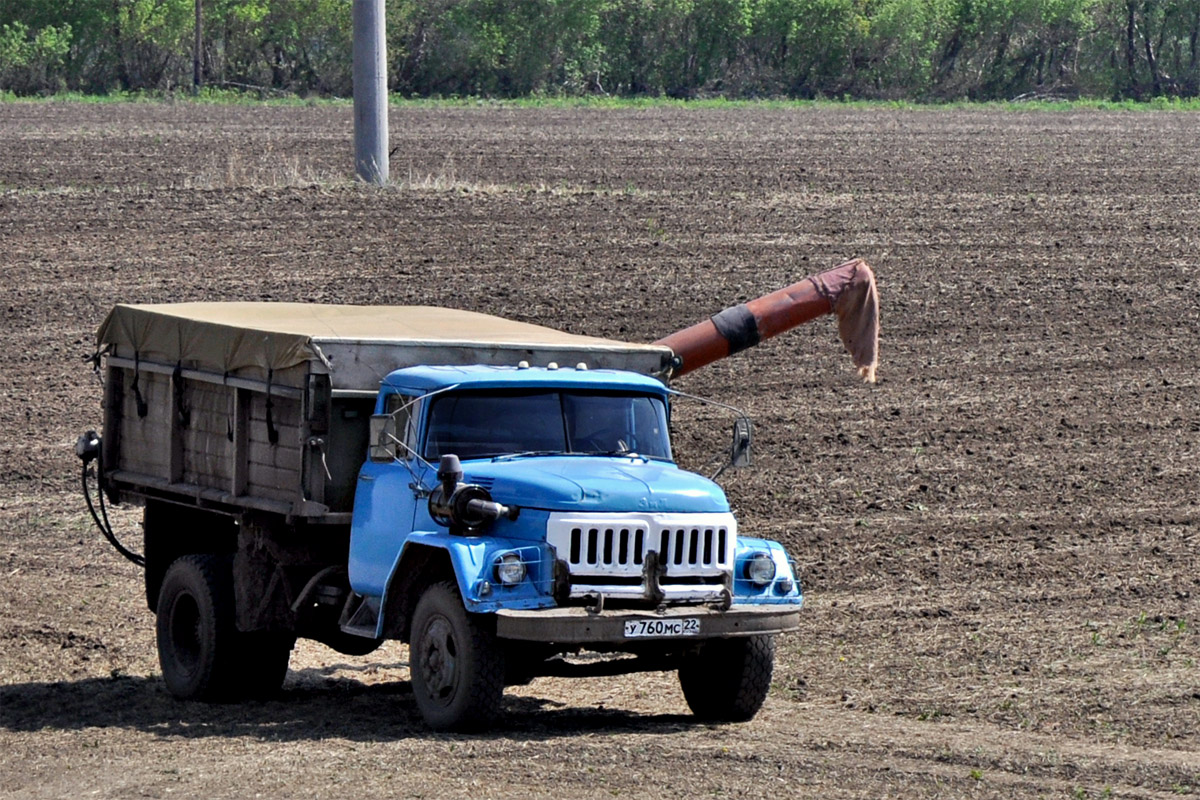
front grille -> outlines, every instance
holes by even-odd
[[[645,528],[573,527],[570,532],[569,556],[566,560],[570,566],[639,567],[644,563],[646,553],[654,549],[660,556],[660,562],[670,567],[720,567],[726,563],[730,545],[727,527],[709,527],[671,528],[655,530],[649,538]],[[657,543],[656,548],[648,544],[648,538]]]
[[[706,566],[718,566],[726,563],[729,549],[728,532],[724,527],[685,528],[667,529],[661,531],[659,553],[665,555],[664,561],[669,565]]]
[[[616,529],[609,527],[601,529],[595,527],[587,528],[573,527],[571,531],[568,563],[572,565],[585,564],[594,565],[598,564],[639,565],[643,564],[645,555],[646,533],[644,528],[631,529],[627,528]]]
[[[640,576],[649,552],[657,552],[659,563],[666,566],[669,575],[713,575],[731,570],[736,527],[731,514],[669,514],[601,515],[585,517],[556,513],[549,520],[548,542],[556,548],[558,558],[566,562],[572,575]]]

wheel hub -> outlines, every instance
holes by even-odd
[[[440,616],[430,621],[426,629],[423,646],[418,659],[418,668],[425,684],[426,692],[431,698],[440,702],[447,702],[452,698],[456,686],[457,648],[452,628],[448,621]]]
[[[184,671],[189,674],[195,670],[200,659],[201,641],[201,621],[199,609],[194,598],[187,594],[182,594],[177,598],[171,615],[170,636],[177,662]]]

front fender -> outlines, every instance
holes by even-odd
[[[408,536],[390,572],[385,588],[384,608],[397,608],[405,606],[392,596],[392,591],[406,591],[408,586],[422,586],[423,582],[406,581],[404,572],[413,561],[410,557],[416,547],[430,548],[446,554],[466,610],[473,613],[488,613],[503,609],[536,609],[555,606],[552,595],[554,554],[549,545],[492,536],[457,536],[441,530],[415,531]],[[526,578],[518,584],[509,586],[501,584],[492,572],[497,557],[516,552],[526,567]],[[378,628],[381,636],[386,627],[386,622],[381,615]],[[417,598],[411,598],[412,607]]]

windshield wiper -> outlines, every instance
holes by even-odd
[[[587,455],[602,457],[614,457],[636,459],[644,461],[670,461],[670,459],[664,456],[647,455],[642,453],[631,450],[615,450],[615,451],[583,453]]]
[[[612,457],[633,458],[645,460],[670,460],[660,456],[647,456],[628,449],[619,449],[607,451],[573,451],[551,450],[537,450],[503,454],[474,456],[474,458],[489,458],[493,461],[504,461],[530,457],[554,456],[573,457]]]
[[[489,457],[494,461],[507,460],[519,458],[545,456],[578,455],[578,453],[571,453],[560,450],[531,450],[514,453],[497,454]]]

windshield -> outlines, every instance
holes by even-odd
[[[615,392],[594,392],[584,393],[550,390],[520,392],[465,392],[442,395],[434,399],[430,414],[424,453],[426,460],[435,461],[444,454],[453,453],[464,459],[493,457],[525,453],[619,454],[634,453],[649,458],[670,459],[665,403],[659,397]]]

